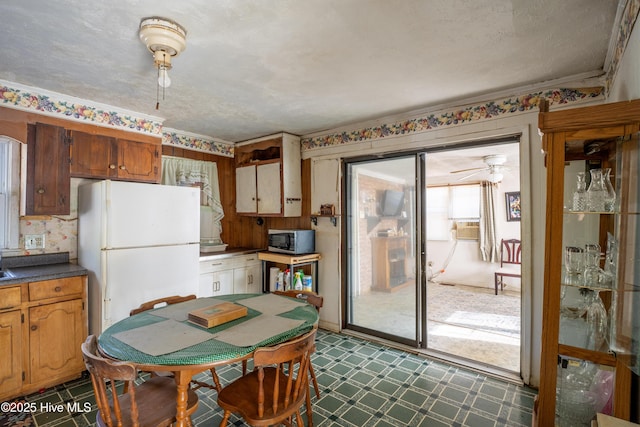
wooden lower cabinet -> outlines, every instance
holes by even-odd
[[[0,346],[3,350],[0,356],[0,401],[31,393],[80,377],[85,369],[80,347],[88,335],[87,306],[87,275],[66,278],[12,285],[0,288],[0,300],[4,295],[14,295],[18,289],[22,298],[14,307],[0,309]]]
[[[29,308],[29,316],[30,370],[32,383],[40,383],[66,372],[71,374],[85,370],[81,352],[77,350],[87,337],[86,329],[82,327],[83,307],[83,301],[78,299]]]
[[[2,390],[1,396],[6,394],[10,395],[19,394],[22,386],[22,362],[23,356],[21,324],[21,314],[20,310],[14,310],[0,314],[0,346],[3,350],[0,359],[0,390]]]

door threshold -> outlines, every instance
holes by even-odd
[[[413,354],[422,356],[465,369],[474,371],[491,377],[518,385],[525,385],[524,381],[518,373],[506,370],[479,362],[467,359],[436,351],[416,348],[378,337],[349,329],[341,329],[341,333],[377,343]]]

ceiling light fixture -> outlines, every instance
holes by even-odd
[[[172,67],[171,58],[180,54],[186,47],[186,31],[182,26],[171,20],[159,17],[150,17],[141,19],[139,30],[139,37],[153,55],[154,59],[154,64],[158,70],[157,89],[157,97],[156,110],[159,109],[159,96],[160,88],[162,88],[162,98],[164,101],[165,90],[171,83],[168,72]]]
[[[488,179],[490,182],[496,184],[501,182],[504,177],[505,176],[501,173],[495,172],[497,173],[490,173]]]

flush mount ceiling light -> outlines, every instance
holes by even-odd
[[[150,17],[141,19],[139,30],[139,37],[153,55],[154,59],[154,64],[158,70],[157,93],[157,100],[156,109],[159,109],[159,92],[161,87],[164,101],[164,89],[170,86],[171,82],[167,71],[172,68],[171,58],[180,54],[186,47],[186,31],[182,26],[171,20],[159,17]]]

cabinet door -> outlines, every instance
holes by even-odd
[[[117,139],[117,175],[119,179],[130,181],[149,182],[156,183],[160,182],[160,172],[161,166],[160,145],[156,144],[122,139]]]
[[[233,269],[228,270],[223,270],[210,273],[201,274],[199,284],[199,297],[208,297],[220,295],[234,294]]]
[[[280,167],[280,163],[268,163],[270,164],[259,165],[257,168],[256,183],[257,181],[257,191],[258,213],[263,214],[280,214],[282,211],[282,190]]]
[[[258,262],[258,264],[252,264],[248,265],[245,269],[246,283],[246,293],[262,293],[261,266]]]
[[[117,175],[115,160],[116,156],[115,149],[115,142],[114,138],[100,135],[96,135],[75,131],[71,131],[71,156],[70,175],[76,177],[99,178],[110,178]]]
[[[87,331],[83,323],[83,300],[77,299],[35,307],[29,308],[30,374],[30,383],[37,383],[43,381],[49,381],[53,378],[67,376],[82,372],[85,368],[80,347],[87,335]]]
[[[241,267],[233,269],[233,294],[241,294],[248,293],[247,287],[248,281],[247,272],[245,267]]]
[[[252,165],[243,167],[236,168],[236,211],[239,213],[256,213],[257,211],[256,167]]]
[[[22,385],[22,351],[21,314],[20,310],[16,310],[0,314],[0,348],[2,348],[2,357],[0,357],[0,391],[0,396],[16,395],[19,391]]]
[[[69,163],[69,149],[66,139],[65,130],[61,127],[53,126],[39,123],[35,125],[29,125],[28,132],[27,157],[27,176],[26,211],[27,215],[46,215],[51,214],[66,215],[70,214],[70,186]]]
[[[214,295],[214,277],[213,273],[199,274],[199,288],[198,297],[201,298],[206,297],[210,297]]]
[[[255,258],[247,260],[249,262],[244,266],[235,268],[233,276],[234,282],[234,294],[245,293],[262,293],[261,270],[261,263],[251,263]]]

